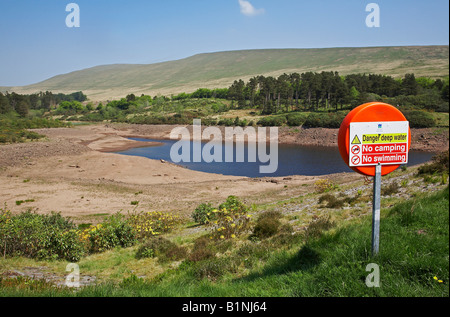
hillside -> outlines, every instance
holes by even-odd
[[[406,73],[414,73],[418,76],[426,76],[434,78],[449,76],[449,46],[419,46],[417,47],[384,47],[350,48],[300,49],[276,49],[233,51],[201,54],[175,61],[144,65],[133,65],[123,64],[99,66],[56,76],[42,82],[22,87],[4,87],[0,89],[25,93],[31,93],[45,90],[68,93],[81,90],[87,94],[91,100],[104,100],[122,97],[129,93],[154,95],[159,94],[166,95],[193,91],[200,87],[209,88],[217,88],[229,86],[233,81],[240,78],[245,80],[256,75],[271,75],[276,76],[284,73],[314,71],[337,71],[342,75],[353,73],[371,73],[384,74],[400,78]]]

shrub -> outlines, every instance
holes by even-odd
[[[183,258],[187,255],[186,249],[178,246],[174,243],[169,240],[162,237],[155,237],[150,239],[144,244],[140,246],[136,253],[135,258],[139,259],[151,257],[158,257],[163,260],[179,260]]]
[[[316,217],[308,226],[305,232],[305,236],[307,240],[311,239],[312,238],[316,238],[321,236],[323,232],[328,230],[335,226],[334,222],[330,221],[330,216],[326,216],[328,217]]]
[[[64,259],[70,261],[78,261],[85,252],[84,246],[80,238],[80,233],[70,221],[64,218],[59,214],[53,213],[50,215],[40,215],[29,211],[13,216],[8,210],[0,209],[0,252],[5,255],[16,256],[23,256],[32,258],[47,259]]]
[[[329,179],[319,179],[321,180],[317,180],[314,184],[315,190],[317,193],[322,193],[327,192],[336,188],[337,186],[332,183]]]
[[[328,203],[324,206],[327,208],[339,208],[343,207],[345,203],[351,205],[355,204],[357,200],[361,197],[362,193],[361,191],[357,191],[359,192],[355,195],[356,196],[350,197],[346,195],[340,195],[341,199],[339,199],[333,195],[329,194],[325,194],[319,197],[319,204],[324,202]]]
[[[234,196],[229,196],[225,202],[219,205],[219,209],[227,209],[232,212],[236,214],[246,214],[249,210],[249,209],[246,205],[241,202],[240,202],[238,198]]]
[[[91,227],[82,232],[82,239],[87,242],[87,247],[90,252],[100,252],[120,246],[123,247],[127,247],[133,245],[136,241],[136,232],[127,219],[119,213],[118,213],[109,217],[102,223]]]
[[[280,126],[284,125],[287,121],[287,120],[285,115],[281,115],[277,116],[270,116],[261,118],[257,123],[258,125],[266,127],[279,126]]]
[[[403,113],[408,121],[411,128],[428,128],[433,127],[437,124],[436,123],[432,115],[429,113],[425,111],[417,110],[405,110],[407,111],[403,111]]]
[[[305,123],[307,116],[306,114],[300,113],[290,113],[292,114],[288,114],[286,118],[287,118],[287,125],[292,127],[296,127],[301,126]]]
[[[35,132],[26,130],[27,129],[44,128],[59,127],[68,126],[68,123],[63,123],[57,120],[53,120],[42,118],[21,118],[11,117],[4,115],[0,115],[0,143],[6,143],[23,142],[27,140],[34,140],[44,137]]]
[[[278,233],[281,223],[279,219],[281,216],[281,212],[265,212],[258,217],[256,224],[253,230],[252,237],[255,237],[259,239],[262,239],[270,237]]]
[[[381,195],[383,196],[387,196],[392,195],[396,193],[398,193],[400,187],[399,186],[397,182],[392,182],[387,186],[382,188],[381,191]]]
[[[225,118],[221,119],[218,123],[218,125],[225,126],[233,126],[234,122],[233,119],[229,118]]]
[[[191,261],[196,262],[204,260],[209,259],[215,256],[215,253],[211,247],[210,239],[207,237],[201,237],[197,239],[196,238],[194,245],[194,246],[189,257],[190,262]]]
[[[443,172],[449,173],[449,150],[448,150],[435,155],[432,159],[433,163],[429,164],[426,164],[420,167],[419,166],[418,173],[419,175],[426,174],[445,173]]]
[[[58,258],[67,260],[71,262],[76,262],[80,260],[82,256],[84,256],[86,252],[84,245],[80,242],[80,231],[73,229],[66,231],[61,231],[53,237],[53,251],[58,257]]]
[[[188,253],[187,248],[175,245],[174,246],[166,250],[166,251],[160,258],[160,260],[165,261],[179,261],[187,257]]]
[[[289,224],[285,224],[280,227],[279,232],[278,234],[271,238],[271,244],[275,247],[283,247],[290,246],[297,242],[301,242],[300,241],[302,237],[298,234],[294,234],[294,228]]]
[[[195,210],[192,215],[193,220],[200,224],[206,224],[210,222],[211,220],[215,220],[215,213],[213,213],[213,207],[208,203],[209,204],[201,203]]]
[[[179,224],[180,218],[177,216],[175,216],[168,213],[158,212],[141,212],[129,216],[129,222],[132,227],[135,231],[137,239],[141,240],[158,235],[162,233],[166,233],[171,231],[178,222]]]
[[[213,228],[213,233],[211,237],[217,239],[226,239],[235,238],[248,230],[250,219],[250,215],[248,214],[249,208],[241,202],[234,196],[229,196],[225,203],[221,204],[218,209],[214,209],[212,213],[215,213],[216,221],[212,222]]]
[[[76,227],[74,223],[69,219],[65,217],[63,217],[60,213],[52,212],[51,213],[51,214],[43,217],[43,223],[47,226],[53,226],[59,229],[64,230],[74,229]]]
[[[322,127],[325,128],[339,128],[341,124],[347,113],[345,112],[337,112],[335,113],[310,113],[308,117],[306,119],[304,123],[304,126],[310,128]]]
[[[319,199],[319,203],[321,203],[325,201],[327,202],[326,207],[329,208],[339,208],[343,207],[345,200],[346,199],[342,199],[342,200],[337,198],[333,195],[329,194],[324,194],[326,195],[322,195]]]
[[[319,203],[323,203],[325,201],[327,202],[333,199],[336,199],[333,195],[329,194],[325,194],[319,197]]]

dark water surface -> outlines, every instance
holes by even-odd
[[[275,177],[295,175],[317,176],[343,172],[353,172],[344,162],[341,157],[337,147],[303,146],[278,144],[278,168],[276,172],[272,174],[261,174],[258,168],[269,164],[259,162],[257,157],[257,162],[248,162],[247,157],[248,152],[245,146],[245,158],[244,162],[218,162],[207,163],[203,161],[196,163],[192,162],[192,152],[191,155],[191,162],[181,162],[176,164],[198,171],[227,175],[251,177]],[[158,142],[163,144],[160,146],[155,146],[129,149],[125,151],[115,152],[120,154],[134,156],[139,156],[157,160],[162,159],[171,162],[170,151],[172,146],[178,140],[157,140],[151,139],[131,138],[134,140],[148,142]],[[423,152],[419,151],[410,151],[408,167],[429,161],[435,153]],[[227,149],[224,143],[222,146],[223,160]],[[191,141],[182,141],[190,143],[191,153],[193,148]],[[271,148],[267,145],[267,154]],[[207,143],[202,143],[202,147]],[[233,152],[235,155],[236,149]]]

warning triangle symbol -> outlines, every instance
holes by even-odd
[[[358,137],[356,134],[351,144],[353,145],[354,144],[361,144],[361,142]]]

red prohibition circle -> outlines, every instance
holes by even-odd
[[[353,145],[351,149],[352,154],[357,155],[359,154],[360,150],[360,146],[358,145]]]
[[[407,121],[407,120],[401,111],[391,105],[379,102],[371,102],[359,106],[351,111],[344,119],[340,127],[338,135],[338,143],[340,155],[346,164],[349,165],[350,143],[350,124],[356,122],[374,122],[403,121]],[[353,170],[363,175],[370,176],[375,176],[375,166],[362,166],[354,167],[348,166]],[[382,175],[386,175],[397,169],[401,165],[383,165],[381,173]],[[408,151],[410,150],[411,142],[411,134],[409,128],[408,139]]]
[[[358,156],[353,156],[352,159],[352,163],[355,164],[359,164],[360,162],[360,157]]]

